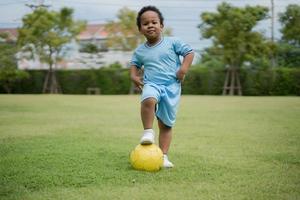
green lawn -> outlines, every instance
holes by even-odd
[[[139,113],[139,96],[90,96],[44,95],[0,95],[0,199],[20,199],[24,200],[41,199],[102,199],[142,200],[178,199],[182,200],[193,199],[219,199],[223,200],[260,199],[300,199],[300,97],[235,97],[201,96],[183,96],[169,156],[175,168],[154,173],[137,171],[132,169],[129,162],[129,153],[138,143],[142,129]]]

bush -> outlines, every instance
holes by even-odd
[[[68,70],[59,72],[58,75],[59,82],[61,86],[63,93],[68,94],[85,94],[88,87],[96,87],[100,88],[102,94],[128,94],[130,86],[129,71],[128,69],[118,69],[106,68],[102,68],[97,70],[93,69],[94,70],[84,70],[70,71]]]
[[[108,68],[99,68],[101,69],[81,70],[60,70],[56,72],[58,81],[64,94],[86,94],[89,87],[97,87],[101,89],[101,94],[128,94],[131,86],[128,69]],[[249,96],[276,95],[300,95],[300,68],[278,68],[270,70],[271,69],[261,70],[241,69],[240,74],[243,95]],[[187,75],[182,87],[182,93],[185,94],[218,95],[222,94],[223,87],[225,76],[225,70],[218,68],[213,69],[202,67],[192,67]],[[43,84],[47,71],[41,70],[31,70],[27,72],[30,74],[30,78],[15,83],[12,90],[12,93],[42,93]],[[3,86],[0,86],[0,92],[5,93]]]
[[[200,94],[213,95],[217,95],[222,94],[222,89],[225,77],[224,74],[224,70],[220,69],[198,68],[191,68],[191,69],[187,75],[184,84],[183,82],[182,93],[185,94]]]
[[[300,69],[290,68],[280,68],[282,69],[278,69],[274,70],[273,82],[271,95],[300,95]]]

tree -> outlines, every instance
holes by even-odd
[[[201,52],[201,62],[203,65],[203,66],[211,68],[224,68],[223,58],[222,57],[220,53],[219,51],[218,53],[218,49],[214,48],[214,46],[206,48]]]
[[[299,68],[300,66],[300,48],[292,45],[288,43],[283,41],[279,41],[277,45],[278,45],[277,52],[277,61],[280,67],[288,67],[295,68],[295,67]]]
[[[104,50],[100,48],[95,44],[91,43],[89,43],[82,45],[82,46],[79,50],[79,52],[84,53],[88,55],[88,59],[87,56],[84,61],[80,61],[85,64],[89,63],[93,63],[94,66],[95,61],[98,64],[103,64],[103,62],[99,62],[99,59],[103,58],[103,56],[100,52]],[[92,67],[94,67],[93,65]]]
[[[95,54],[101,51],[97,46],[98,45],[96,45],[92,43],[88,43],[88,44],[83,45],[80,49],[79,51],[84,53]]]
[[[286,10],[284,13],[280,13],[279,16],[279,20],[282,25],[281,34],[282,32],[282,40],[294,46],[299,47],[300,47],[300,7],[299,5],[291,4],[293,5],[288,5]]]
[[[139,32],[135,22],[137,14],[136,12],[125,7],[120,10],[119,11],[117,15],[118,20],[114,21],[111,21],[106,24],[105,28],[108,34],[108,38],[107,45],[112,48],[117,49],[128,51],[135,49],[137,46],[143,39],[142,35]]]
[[[17,61],[16,56],[17,52],[17,48],[15,43],[7,40],[7,35],[1,33],[0,38],[0,83],[4,89],[7,93],[11,93],[11,91],[12,87],[15,82],[29,77],[29,75],[27,72],[20,70],[17,69]]]
[[[213,52],[217,52],[222,59],[224,63],[228,68],[222,94],[227,94],[234,95],[236,91],[240,95],[242,94],[240,81],[239,78],[239,68],[247,61],[252,61],[261,56],[269,55],[272,48],[272,44],[266,40],[259,32],[253,30],[259,21],[267,18],[268,8],[260,6],[247,6],[243,8],[234,7],[227,3],[221,3],[217,9],[217,13],[207,12],[202,13],[201,18],[203,22],[199,26],[201,33],[204,38],[211,38],[213,42]]]
[[[108,40],[107,45],[112,48],[126,51],[130,51],[135,49],[141,42],[145,40],[142,34],[140,34],[136,24],[136,20],[137,14],[136,12],[125,7],[121,9],[120,9],[117,15],[118,20],[114,21],[111,21],[106,24],[105,28],[108,33]],[[171,35],[173,31],[169,28],[165,28],[164,34],[167,35]]]
[[[300,6],[298,5],[292,5],[294,4],[287,6],[287,8],[285,12],[279,14],[279,20],[282,26],[281,30],[282,36],[281,40],[278,44],[279,47],[277,53],[277,57],[279,65],[286,67],[300,67],[300,25],[299,27],[300,21]]]
[[[34,58],[38,57],[41,63],[45,63],[49,65],[49,69],[44,82],[43,93],[59,93],[60,89],[55,75],[55,67],[58,61],[62,58],[63,48],[66,44],[71,42],[85,27],[85,23],[81,21],[74,21],[72,17],[73,10],[69,8],[63,8],[58,12],[54,11],[50,11],[42,7],[38,7],[33,13],[25,15],[22,20],[23,21],[23,25],[19,30],[18,44],[24,52],[30,52],[30,58]]]

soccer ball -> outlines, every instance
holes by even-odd
[[[163,163],[163,154],[161,150],[158,146],[154,144],[144,145],[138,144],[135,148],[131,153],[130,156],[130,160],[131,164],[134,168],[138,170],[151,171],[159,171]]]

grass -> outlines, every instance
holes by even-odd
[[[251,199],[300,199],[300,97],[223,97],[201,96],[183,96],[182,99],[169,156],[176,168],[155,173],[136,171],[131,168],[128,158],[131,150],[137,145],[142,129],[139,113],[139,96],[76,96],[54,95],[0,95],[0,199],[110,199],[135,200],[146,199],[226,199],[230,200]]]

